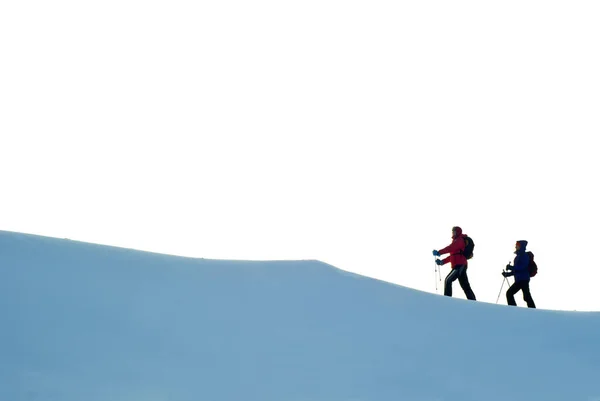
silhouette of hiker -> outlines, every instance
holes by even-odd
[[[508,305],[516,306],[516,302],[514,296],[518,291],[522,290],[523,294],[523,298],[529,308],[536,308],[535,304],[531,295],[529,286],[530,280],[529,268],[530,256],[526,253],[527,241],[523,240],[515,242],[515,253],[516,255],[512,267],[509,263],[506,267],[507,271],[503,271],[502,274],[504,277],[515,276],[515,281],[509,288],[506,293],[507,301]]]
[[[446,247],[439,250],[440,251],[434,250],[432,255],[439,256],[449,253],[451,255],[443,259],[436,259],[436,263],[439,265],[443,265],[449,262],[451,263],[451,269],[452,269],[445,279],[444,295],[451,297],[452,295],[452,284],[457,278],[468,300],[476,300],[475,295],[471,288],[467,275],[467,271],[468,265],[466,257],[461,253],[465,248],[465,242],[463,238],[462,230],[459,226],[452,227],[452,243]]]

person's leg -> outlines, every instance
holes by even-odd
[[[507,304],[512,306],[516,306],[516,302],[514,296],[520,289],[521,291],[521,287],[520,283],[515,281],[509,288],[506,293],[507,300]]]
[[[522,283],[523,298],[529,308],[536,308],[535,304],[531,295],[529,285],[529,281],[527,281]]]
[[[457,269],[452,269],[445,279],[444,295],[447,296],[452,297],[452,283],[459,277]]]
[[[466,295],[467,299],[472,300],[477,300],[468,280],[467,271],[467,267],[466,265],[458,268],[459,270],[459,275],[458,279],[461,287]]]

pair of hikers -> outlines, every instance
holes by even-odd
[[[446,254],[450,255],[444,259],[436,259],[436,264],[441,266],[447,263],[451,263],[451,270],[445,279],[444,292],[444,296],[452,296],[452,284],[457,279],[468,300],[476,300],[475,295],[470,285],[467,274],[468,263],[467,256],[464,255],[466,245],[465,240],[467,236],[463,234],[460,227],[456,226],[452,228],[452,243],[446,247],[439,250],[434,250],[433,255],[437,257]],[[527,241],[522,240],[516,242],[515,249],[515,257],[512,267],[510,264],[506,266],[507,271],[503,271],[502,274],[505,278],[511,276],[515,276],[515,282],[509,288],[506,293],[507,301],[509,305],[516,306],[514,295],[519,291],[523,291],[523,296],[529,308],[535,308],[535,304],[532,298],[529,287],[530,277],[529,268],[530,256],[526,251]]]

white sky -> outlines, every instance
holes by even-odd
[[[532,294],[540,308],[599,310],[597,249],[600,199],[597,188],[600,93],[600,5],[593,1],[299,1],[154,1],[52,2],[7,0],[0,4],[0,229],[47,235],[189,256],[232,259],[318,259],[344,269],[428,291],[435,291],[432,250],[449,244],[451,226],[460,225],[477,243],[469,274],[477,299],[495,303],[502,280],[500,271],[512,257],[515,240],[528,239],[541,271],[532,283]],[[455,296],[465,297],[455,282]]]

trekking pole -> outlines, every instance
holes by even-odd
[[[509,282],[507,277],[504,277],[504,279],[501,286],[496,303],[497,304],[499,300],[502,290],[504,283],[505,282],[506,282],[508,287],[510,287],[510,282]],[[507,266],[507,268],[510,264],[510,260]],[[507,270],[503,269],[503,273]]]
[[[437,294],[438,286],[438,277],[439,279],[440,284],[442,280],[441,277],[441,265],[438,265],[437,262],[439,259],[439,257],[435,257],[434,261],[435,263],[435,268],[436,278],[435,276],[436,282],[436,292]]]
[[[438,258],[434,257],[434,272],[435,276],[434,277],[435,283],[436,295],[438,291],[438,284],[437,280],[438,274],[438,266],[436,261],[437,259]]]
[[[507,280],[507,278],[505,277],[503,277],[504,279],[501,286],[497,299],[496,304],[498,303],[500,296],[504,285],[504,282],[508,281]],[[504,270],[503,271],[504,273]]]

